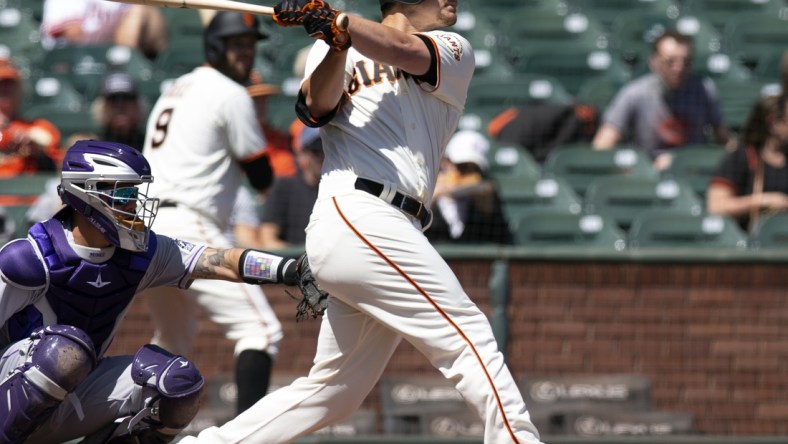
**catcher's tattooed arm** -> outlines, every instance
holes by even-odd
[[[208,248],[200,255],[191,276],[196,279],[216,279],[255,284],[274,283],[283,283],[289,285],[294,285],[296,281],[295,273],[296,265],[294,259],[286,258],[258,250],[234,248],[228,249]]]

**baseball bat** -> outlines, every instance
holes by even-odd
[[[271,16],[275,13],[273,7],[257,5],[231,0],[108,0],[111,1],[122,3],[171,8],[204,9],[223,11],[231,11],[261,15]]]
[[[223,11],[230,11],[270,16],[274,16],[274,8],[272,7],[251,4],[232,0],[108,0],[113,2],[170,8],[201,9],[205,9]],[[340,29],[343,30],[347,27],[347,14],[341,13],[337,18],[337,23]]]

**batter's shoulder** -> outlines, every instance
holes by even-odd
[[[0,277],[6,283],[21,289],[29,290],[33,290],[41,288],[45,286],[47,282],[47,271],[42,260],[37,253],[32,243],[26,239],[17,239],[7,244],[0,249]]]

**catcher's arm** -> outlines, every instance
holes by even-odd
[[[298,281],[296,270],[296,259],[286,258],[259,250],[238,248],[220,249],[209,247],[204,250],[199,257],[192,273],[192,278],[199,279],[215,279],[254,284],[277,284],[296,285]]]

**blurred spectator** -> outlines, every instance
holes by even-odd
[[[19,113],[22,97],[22,86],[23,81],[17,68],[8,62],[0,59],[0,177],[9,177],[21,174],[29,174],[39,172],[53,172],[61,160],[60,146],[60,131],[50,122],[43,119],[38,119],[30,121],[23,119]]]
[[[157,7],[134,5],[102,0],[45,0],[41,28],[41,43],[47,49],[64,45],[116,44],[139,49],[150,59],[154,59],[168,44],[168,31],[166,21]]]
[[[713,140],[718,143],[727,143],[729,138],[728,129],[724,121],[716,88],[711,80],[690,73],[693,54],[693,43],[691,38],[674,31],[667,31],[655,40],[649,62],[651,72],[625,85],[613,100],[603,115],[602,124],[592,143],[596,149],[609,149],[621,143],[631,143],[647,151],[653,160],[656,170],[662,170],[668,167],[671,159],[670,150],[683,145],[709,142],[709,132],[713,132]]]
[[[92,106],[93,119],[101,130],[101,140],[119,142],[141,151],[144,141],[144,132],[142,128],[144,120],[143,102],[138,92],[135,82],[129,74],[119,72],[110,74],[103,79],[100,94],[95,100]]]
[[[425,234],[433,242],[493,243],[508,244],[512,243],[512,237],[501,208],[501,204],[493,182],[486,177],[488,162],[489,140],[482,134],[468,129],[455,133],[446,148],[433,199],[433,222]]]
[[[788,109],[788,103],[783,96],[771,96],[759,100],[753,107],[744,126],[739,148],[727,155],[721,163],[717,172],[710,182],[707,197],[707,209],[709,213],[733,216],[739,220],[743,228],[750,230],[755,227],[760,216],[766,213],[780,212],[788,210]]]
[[[543,163],[550,152],[556,147],[564,144],[580,142],[591,142],[597,130],[598,120],[598,110],[593,106],[586,104],[563,104],[541,103],[539,104],[527,104],[507,109],[493,119],[488,126],[488,134],[498,141],[516,144],[523,147],[529,151],[537,162]]]
[[[264,83],[259,73],[253,71],[247,91],[253,100],[258,121],[267,142],[267,147],[266,151],[272,168],[276,177],[288,177],[296,174],[296,167],[291,144],[291,135],[272,126],[268,122],[268,98],[279,93],[279,88],[274,85]]]
[[[263,248],[270,249],[282,248],[294,245],[302,245],[305,241],[305,229],[308,223],[314,203],[317,199],[318,187],[324,155],[319,130],[315,128],[305,127],[300,133],[300,138],[296,146],[296,159],[298,166],[298,173],[291,177],[277,178],[266,197],[260,230],[260,235]]]

